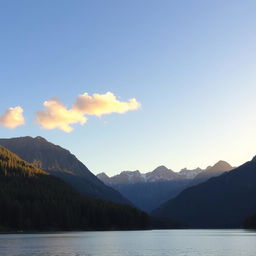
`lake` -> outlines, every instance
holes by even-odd
[[[241,230],[156,230],[154,231],[120,231],[98,232],[71,232],[44,234],[7,234],[0,235],[0,255],[5,256],[98,256],[170,256],[243,256],[256,256],[256,232]]]

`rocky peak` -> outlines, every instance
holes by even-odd
[[[233,167],[228,163],[225,161],[221,160],[219,161],[211,167],[206,169],[209,169],[207,170],[211,169],[211,171],[228,171],[232,169]]]

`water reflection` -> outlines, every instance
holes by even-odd
[[[5,256],[98,256],[151,256],[155,255],[160,256],[183,256],[187,255],[192,256],[256,256],[256,231],[234,230],[161,230],[159,231],[144,231],[82,232],[55,233],[47,234],[24,234],[0,235],[0,255]]]

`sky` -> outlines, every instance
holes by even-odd
[[[220,160],[226,160],[235,167],[251,159],[256,153],[256,14],[256,0],[218,0],[214,1],[196,0],[173,1],[132,0],[128,1],[112,0],[53,0],[38,1],[30,0],[0,0],[0,134],[2,138],[25,136],[41,136],[52,142],[70,150],[74,154],[95,174],[103,171],[111,175],[127,170],[151,171],[159,165],[164,165],[177,172],[182,168],[204,168]]]

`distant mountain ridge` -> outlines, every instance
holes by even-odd
[[[59,146],[49,142],[45,139],[39,136],[34,138],[28,136],[26,137],[22,137],[6,139],[0,139],[0,145],[10,150],[26,161],[32,163],[33,165],[42,169],[46,172],[60,178],[82,194],[92,197],[124,204],[132,204],[117,191],[101,182],[96,176],[89,171],[89,169],[72,154],[67,150]]]
[[[224,172],[232,170],[234,168],[228,163],[222,160],[221,160],[212,166],[209,166],[205,169],[198,168],[190,170],[186,168],[182,169],[178,172],[175,172],[162,165],[154,169],[152,172],[142,173],[138,170],[134,171],[124,171],[119,174],[110,177],[105,173],[100,173],[96,176],[106,184],[132,184],[137,183],[158,182],[163,181],[195,179],[201,182],[212,177],[220,175]]]
[[[158,167],[152,171],[144,174],[137,170],[135,171],[124,171],[119,174],[110,177],[105,173],[101,173],[97,175],[97,177],[107,184],[124,184],[143,183],[152,182],[167,181],[183,179],[192,179],[197,175],[203,171],[202,169],[198,168],[193,170],[183,169],[179,172],[175,172],[168,168],[164,166],[160,166]]]
[[[163,204],[157,209],[153,211],[154,215],[159,216],[173,218],[186,223],[193,228],[241,228],[243,225],[246,218],[256,213],[256,160],[255,156],[252,160],[236,168],[217,177],[214,177],[202,183],[188,188],[183,191],[176,197]],[[254,218],[248,219],[246,225],[253,226]]]
[[[104,173],[99,174],[96,176],[106,184],[117,190],[127,198],[135,205],[139,208],[145,211],[150,212],[164,202],[176,196],[183,190],[188,187],[201,183],[212,177],[218,176],[225,172],[233,169],[233,167],[224,161],[220,161],[212,166],[208,166],[205,170],[198,168],[191,170],[185,168],[176,173],[164,166],[160,166],[148,173],[141,173],[138,171],[124,171],[117,175],[110,177]]]

